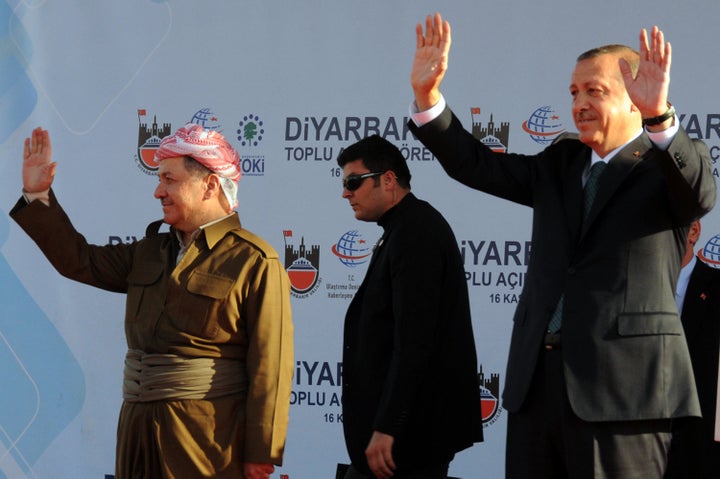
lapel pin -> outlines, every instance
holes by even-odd
[[[706,300],[707,297],[706,292],[705,294],[704,292],[700,294],[700,298],[703,300]]]
[[[640,152],[637,150],[636,150],[633,152],[633,156],[638,157],[640,156]]]

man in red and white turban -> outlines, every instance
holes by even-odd
[[[90,245],[74,228],[51,189],[57,164],[52,159],[49,133],[38,127],[26,141],[23,158],[23,195],[10,214],[37,244],[56,269],[66,277],[102,289],[126,294],[125,330],[128,349],[124,367],[123,402],[118,423],[115,478],[120,479],[164,479],[192,477],[267,479],[282,462],[288,421],[290,393],[294,363],[289,280],[276,251],[269,243],[241,226],[237,211],[237,184],[241,174],[239,156],[221,134],[190,123],[162,141],[157,153],[159,183],[153,195],[161,201],[164,217],[148,226],[145,237],[131,244]],[[171,232],[159,232],[162,222],[171,225]]]

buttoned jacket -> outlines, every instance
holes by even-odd
[[[177,263],[179,244],[175,231],[159,232],[160,222],[151,223],[144,238],[134,243],[99,246],[90,244],[75,229],[51,190],[49,207],[37,200],[28,204],[21,198],[11,212],[11,216],[36,243],[59,273],[71,279],[106,290],[126,294],[125,328],[128,347],[150,353],[176,354],[185,357],[202,357],[234,359],[244,363],[249,381],[246,408],[245,441],[244,461],[281,464],[288,422],[289,400],[294,363],[289,280],[274,248],[261,238],[242,228],[236,213],[203,229]],[[112,318],[112,312],[99,313],[98,319]],[[228,427],[226,423],[210,427]]]

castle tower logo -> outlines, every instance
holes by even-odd
[[[152,175],[156,174],[158,166],[154,159],[155,154],[163,138],[171,134],[172,131],[170,123],[163,123],[162,126],[157,123],[157,116],[153,116],[153,124],[143,123],[142,119],[147,115],[146,109],[137,109],[138,119],[138,141],[137,152],[135,160],[139,168],[147,174]]]
[[[494,424],[500,417],[502,410],[500,406],[499,392],[500,388],[500,378],[499,374],[491,374],[487,379],[483,371],[482,364],[480,364],[480,371],[478,374],[478,381],[481,399],[480,404],[483,426],[486,428]]]
[[[288,238],[292,238],[293,234],[292,230],[284,230],[283,235],[285,243],[285,267],[291,283],[291,294],[298,298],[304,298],[309,296],[316,292],[321,281],[319,274],[320,245],[311,245],[309,251],[305,245],[304,237],[301,237],[300,243],[297,248],[292,243],[288,244]]]
[[[471,132],[473,136],[495,152],[502,153],[506,153],[508,148],[509,132],[510,126],[509,122],[502,122],[497,126],[491,114],[486,127],[478,119],[482,110],[478,107],[471,107],[472,127]]]

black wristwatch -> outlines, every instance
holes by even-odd
[[[672,104],[668,103],[668,110],[661,115],[655,117],[647,118],[643,118],[642,121],[643,126],[652,126],[660,124],[671,118],[675,116],[676,112]]]

